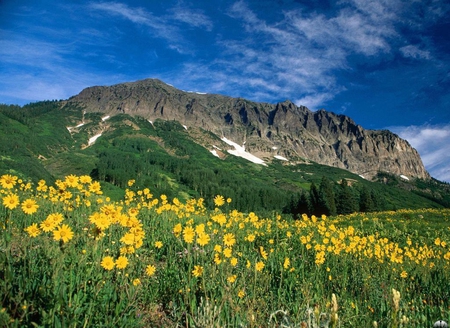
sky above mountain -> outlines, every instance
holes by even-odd
[[[432,176],[444,181],[450,181],[450,21],[450,3],[445,0],[347,0],[336,1],[308,0],[185,1],[181,0],[149,1],[100,1],[0,0],[0,103],[21,105],[39,100],[66,99],[92,85],[109,85],[149,78],[158,78],[182,90],[221,94],[272,103],[289,100],[314,110],[323,109],[348,116],[366,129],[389,129],[406,139],[417,149]]]

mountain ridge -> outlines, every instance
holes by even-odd
[[[350,117],[321,109],[314,112],[303,106],[297,106],[289,100],[275,104],[249,101],[245,99],[213,94],[207,94],[183,91],[156,79],[146,79],[138,81],[122,83],[110,86],[95,86],[86,88],[76,95],[68,99],[65,103],[78,105],[90,114],[96,112],[111,116],[123,113],[134,116],[140,116],[150,121],[158,119],[179,121],[183,126],[200,128],[245,146],[246,150],[260,158],[271,158],[280,156],[293,160],[309,160],[322,164],[346,169],[371,180],[380,171],[412,178],[430,179],[430,175],[426,170],[418,153],[409,143],[388,130],[368,130],[355,123]]]

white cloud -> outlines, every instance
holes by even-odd
[[[362,1],[341,2],[341,7],[330,17],[315,12],[305,13],[299,10],[284,11],[284,19],[277,21],[269,21],[261,18],[243,1],[237,1],[230,7],[228,15],[243,27],[244,35],[238,39],[223,38],[216,44],[224,50],[213,62],[199,64],[195,63],[186,63],[181,74],[182,78],[172,78],[171,81],[176,85],[202,84],[202,88],[211,92],[226,93],[233,96],[245,96],[255,101],[284,98],[291,98],[298,105],[304,105],[312,109],[323,107],[330,100],[347,88],[337,82],[336,73],[343,70],[352,70],[348,61],[350,55],[372,56],[390,51],[390,39],[397,35],[393,25],[396,17],[390,9],[389,2],[377,5]]]
[[[146,12],[144,8],[130,8],[125,4],[114,2],[102,2],[98,3],[92,3],[88,6],[93,9],[105,11],[114,14],[124,17],[135,23],[158,27],[159,20],[150,13]]]
[[[430,52],[425,50],[420,50],[417,46],[413,45],[409,45],[399,48],[400,52],[402,53],[404,57],[409,57],[417,59],[430,59],[431,57]]]
[[[98,2],[89,4],[89,9],[96,11],[102,11],[110,14],[114,16],[118,16],[127,19],[133,23],[145,26],[151,29],[152,35],[162,39],[168,43],[168,47],[182,54],[193,54],[192,47],[191,47],[183,36],[182,30],[172,23],[173,19],[186,23],[189,22],[186,16],[176,9],[173,16],[167,15],[155,15],[141,7],[131,7],[126,4],[117,2]],[[202,24],[201,20],[207,17],[198,12],[191,12],[194,20],[190,21],[190,25],[197,27],[204,26],[208,29],[212,26],[210,21],[204,20]]]
[[[429,125],[428,124],[421,126],[404,126],[390,127],[389,129],[397,134],[402,138],[407,140],[419,153],[426,168],[434,178],[438,179],[438,180],[450,182],[450,124],[444,125]]]
[[[333,93],[326,93],[324,92],[322,93],[307,95],[301,98],[294,101],[294,103],[298,106],[305,106],[312,110],[316,110],[322,107],[323,104],[327,101],[331,100],[336,95]]]
[[[203,12],[199,10],[195,10],[184,6],[180,6],[173,8],[173,18],[177,20],[197,28],[204,28],[208,31],[211,31],[213,27],[213,23],[208,16],[206,16]]]

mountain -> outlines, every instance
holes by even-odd
[[[243,146],[247,152],[269,163],[276,156],[294,162],[304,162],[311,161],[321,164],[345,169],[369,179],[374,178],[380,171],[407,178],[431,179],[418,153],[409,143],[390,131],[367,130],[357,124],[349,117],[322,110],[314,112],[303,106],[297,106],[290,101],[274,104],[253,102],[240,98],[233,98],[225,96],[182,91],[155,79],[148,79],[140,81],[109,86],[98,86],[86,88],[79,94],[67,100],[66,104],[77,106],[84,109],[86,113],[100,113],[105,116],[112,116],[123,114],[142,117],[152,122],[158,119],[169,121],[177,121],[188,128],[199,128]],[[213,145],[206,140],[198,139],[199,143],[212,150]],[[231,144],[228,149],[234,149]]]
[[[67,100],[32,103],[22,107],[0,104],[0,175],[13,174],[25,181],[45,179],[50,185],[70,174],[87,175],[102,182],[104,194],[112,199],[122,199],[131,179],[135,181],[133,187],[148,188],[156,198],[165,195],[169,199],[177,198],[186,201],[193,198],[202,198],[209,209],[214,207],[213,198],[218,195],[233,199],[232,207],[243,212],[255,211],[281,211],[293,214],[344,214],[359,211],[367,212],[405,208],[437,208],[450,206],[450,185],[442,183],[430,177],[423,167],[420,158],[407,142],[388,131],[368,131],[357,125],[348,117],[324,111],[313,112],[304,107],[298,107],[288,101],[277,104],[258,103],[217,95],[210,95],[181,91],[157,80],[146,80],[107,87],[92,87]]]

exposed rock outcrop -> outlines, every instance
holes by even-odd
[[[140,81],[115,85],[107,87],[89,87],[67,101],[81,106],[88,112],[100,112],[104,115],[115,115],[121,113],[140,116],[152,121],[158,119],[175,120],[188,127],[198,127],[246,146],[246,150],[261,157],[271,157],[278,155],[288,158],[304,158],[318,163],[347,169],[368,178],[372,177],[379,171],[425,179],[431,178],[425,169],[418,153],[409,143],[390,131],[365,130],[348,117],[323,110],[314,112],[303,106],[298,107],[290,101],[274,104],[252,102],[241,98],[233,98],[219,95],[194,93],[182,91],[153,78]]]

